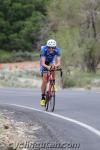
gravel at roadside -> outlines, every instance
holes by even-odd
[[[25,145],[27,140],[27,144],[29,142],[35,142],[36,138],[35,133],[40,127],[38,124],[33,121],[32,123],[31,121],[29,122],[19,121],[14,119],[13,116],[14,118],[14,113],[13,111],[9,111],[5,109],[0,109],[0,150],[16,150],[14,149],[20,150],[24,150],[24,146],[25,146]],[[27,149],[25,149],[25,150],[29,150]]]

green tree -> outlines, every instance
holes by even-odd
[[[80,66],[83,70],[86,66],[87,70],[95,72],[97,67],[100,62],[100,46],[99,48],[100,37],[98,33],[100,33],[100,1],[98,0],[61,0],[63,1],[57,0],[53,0],[53,2],[49,4],[48,11],[48,17],[49,19],[48,24],[50,36],[51,37],[56,39],[62,49],[62,57],[64,69],[66,70],[66,67],[70,65],[75,67],[76,66]]]
[[[20,50],[18,49],[25,50],[32,50],[33,47],[36,47],[37,43],[39,39],[39,35],[41,34],[41,28],[45,27],[44,26],[44,22],[46,14],[46,3],[49,1],[47,0],[8,0],[0,0],[0,47],[1,49],[10,50]]]
[[[100,1],[98,0],[84,0],[86,1],[81,1],[83,2],[81,8],[83,16],[83,22],[80,28],[81,28],[81,38],[82,42],[81,40],[82,45],[80,46],[84,45],[84,56],[83,54],[84,61],[86,65],[88,70],[94,72],[96,72],[96,69],[98,65],[100,62],[100,43],[99,45],[100,39],[99,34],[100,30],[100,26],[99,28],[100,22],[100,16],[99,18],[100,14]]]
[[[62,50],[62,61],[64,69],[65,71],[67,67],[71,65],[75,66],[78,65],[81,60],[81,51],[79,46],[80,36],[80,32],[79,28],[80,26],[80,22],[81,18],[79,8],[80,10],[80,0],[74,0],[76,1],[70,0],[61,0],[63,1],[57,0],[59,1],[54,0],[50,6],[49,4],[48,11],[49,19],[50,33],[50,37],[54,38],[57,40],[58,46],[60,46]]]

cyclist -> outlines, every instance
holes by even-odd
[[[46,45],[45,46],[41,46],[41,50],[40,61],[40,72],[42,76],[42,80],[41,91],[42,92],[40,104],[41,106],[45,106],[45,94],[47,82],[47,73],[49,69],[50,71],[51,65],[53,69],[54,68],[59,67],[61,63],[60,52],[60,48],[58,48],[55,40],[51,39],[49,40],[48,40]],[[53,76],[55,76],[54,74],[53,72]],[[55,80],[54,81],[55,83]]]

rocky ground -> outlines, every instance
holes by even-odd
[[[9,111],[6,109],[0,109],[0,150],[29,150],[26,148],[24,148],[28,146],[28,143],[33,142],[31,143],[35,142],[37,137],[36,138],[35,133],[40,127],[37,123],[33,121],[32,123],[32,121],[28,122],[23,121],[19,121],[15,119],[14,118],[15,115],[13,111]]]

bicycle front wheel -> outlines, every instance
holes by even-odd
[[[55,104],[55,91],[53,86],[53,88],[52,95],[49,102],[50,111],[53,112],[54,112]]]
[[[48,111],[49,103],[49,97],[48,92],[47,90],[46,97],[46,101],[45,106],[45,110]]]
[[[46,110],[48,110],[52,112],[54,111],[55,105],[55,89],[53,84],[51,89],[52,89],[50,96],[49,94],[47,94],[48,96],[47,97]]]
[[[55,89],[53,84],[51,89],[53,90],[50,92],[52,94],[49,94],[49,93],[47,90],[46,97],[45,110],[48,111],[49,111],[53,112],[55,108]]]

